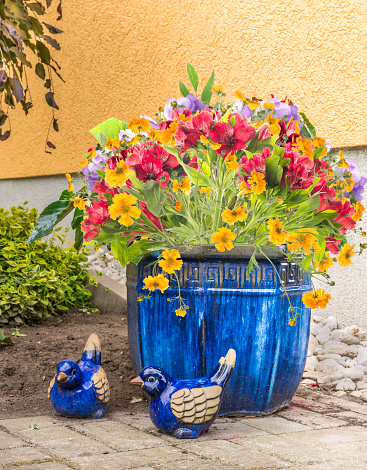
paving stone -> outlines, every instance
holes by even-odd
[[[35,464],[29,463],[24,465],[16,466],[6,467],[6,470],[70,470],[70,467],[59,462],[55,461],[49,461],[51,462],[37,463],[33,463]]]
[[[174,470],[236,470],[239,468],[229,465],[223,464],[217,461],[214,463],[212,460],[197,458],[192,460],[188,460],[186,459],[182,461],[178,461],[174,463]],[[172,470],[172,467],[163,465],[164,466],[159,466],[159,470]]]
[[[27,440],[35,444],[51,450],[56,455],[60,457],[88,456],[101,453],[113,453],[114,451],[102,443],[82,435],[68,428],[60,426],[54,426],[53,428],[49,428],[36,430],[28,430],[18,433],[21,435]]]
[[[345,412],[341,412],[333,414],[329,414],[328,416],[334,417],[340,420],[344,419],[346,423],[356,425],[363,425],[367,426],[367,416],[362,414],[351,411],[343,411]]]
[[[0,425],[5,427],[12,432],[16,432],[25,430],[30,429],[30,423],[36,423],[39,427],[41,429],[47,428],[53,426],[58,425],[63,422],[65,422],[65,418],[60,417],[56,417],[49,415],[43,415],[39,416],[14,419],[0,420]]]
[[[243,422],[248,425],[272,434],[277,434],[302,431],[307,431],[313,429],[311,427],[276,416],[271,416],[261,417],[245,419],[244,418]]]
[[[138,429],[145,431],[157,431],[157,428],[154,426],[149,417],[149,414],[129,414],[117,412],[109,414],[108,418],[114,420],[130,425]]]
[[[339,446],[339,445],[347,442],[362,441],[367,441],[367,428],[360,426],[343,426],[345,427],[331,428],[327,430],[323,429],[293,433],[288,436],[281,436],[288,439],[292,437],[292,442],[302,443],[303,446],[318,444]]]
[[[87,433],[89,436],[107,444],[120,451],[124,451],[156,447],[166,444],[164,441],[146,432],[141,431],[124,424],[111,421],[93,421],[84,421],[73,425],[73,428],[79,431]]]
[[[367,463],[359,461],[356,465],[356,461],[352,460],[338,460],[340,459],[331,461],[321,462],[317,464],[317,470],[367,470]],[[295,464],[292,468],[292,470],[315,470],[314,464],[309,465]]]
[[[0,430],[0,449],[8,448],[12,447],[16,447],[20,446],[24,444],[24,442],[18,438],[11,435],[4,431]]]
[[[157,450],[151,449],[145,449],[123,452],[107,455],[95,455],[87,457],[71,458],[70,462],[74,463],[81,470],[114,470],[137,469],[141,470],[141,467],[148,468],[158,468],[162,465],[177,461],[182,461],[186,458],[194,458],[183,451],[173,446],[164,445],[159,447]],[[172,469],[176,465],[170,465],[169,468]]]
[[[348,425],[346,422],[337,418],[296,407],[291,408],[277,413],[277,417],[278,416],[306,425],[315,429],[331,428],[336,427]]]
[[[32,447],[18,447],[4,450],[0,450],[0,465],[11,464],[26,462],[30,461],[41,460],[49,458],[49,456],[42,452]]]
[[[231,423],[221,423],[216,421],[210,428],[208,432],[202,435],[197,439],[201,440],[227,440],[236,438],[240,437],[245,438],[250,438],[254,436],[260,435],[264,435],[267,433],[262,430],[249,425],[242,421],[235,422]]]
[[[216,469],[218,459],[221,463],[234,466],[235,468],[239,468],[249,470],[269,469],[274,470],[279,468],[283,469],[291,467],[285,459],[281,459],[266,452],[260,452],[249,447],[245,448],[232,442],[221,440],[214,441],[186,441],[178,444],[179,447],[217,461],[212,463],[212,468]],[[267,435],[252,438],[252,442],[258,439],[268,438],[272,439],[275,437]]]
[[[345,410],[344,408],[337,404],[336,401],[341,401],[336,398],[327,396],[328,400],[324,402],[320,402],[320,393],[315,397],[314,393],[310,391],[309,394],[316,399],[312,400],[313,399],[306,399],[302,397],[297,396],[293,397],[291,404],[303,408],[307,409],[311,411],[322,413],[332,413]]]

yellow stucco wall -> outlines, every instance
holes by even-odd
[[[367,144],[366,116],[367,102],[367,11],[365,2],[351,0],[347,2],[315,0],[270,1],[220,0],[88,0],[67,0],[63,5],[63,19],[56,25],[66,32],[57,37],[63,49],[54,55],[61,65],[65,84],[56,80],[56,101],[60,108],[59,117],[60,132],[51,136],[57,148],[51,156],[44,153],[44,141],[50,117],[49,108],[43,101],[45,90],[40,79],[32,76],[30,83],[35,106],[27,118],[18,110],[12,112],[12,138],[0,145],[0,179],[74,172],[83,154],[94,141],[88,130],[111,116],[126,120],[140,114],[151,114],[171,96],[178,97],[178,79],[186,77],[186,61],[193,63],[204,83],[214,67],[218,83],[224,84],[231,98],[237,88],[249,96],[265,97],[271,93],[282,97],[288,95],[308,116],[317,127],[319,136],[330,138],[333,147]],[[50,22],[56,18],[50,14]]]

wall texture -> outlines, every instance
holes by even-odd
[[[12,112],[12,138],[0,145],[0,179],[56,174],[75,171],[82,155],[94,141],[88,130],[111,116],[129,120],[140,113],[154,115],[156,109],[172,96],[178,97],[178,80],[185,77],[186,61],[193,63],[203,81],[207,80],[213,67],[216,71],[218,83],[224,84],[231,99],[237,88],[249,96],[265,97],[271,93],[283,97],[287,95],[303,110],[317,127],[319,136],[330,138],[333,147],[353,146],[367,144],[366,114],[367,88],[367,12],[364,2],[353,0],[347,2],[314,0],[297,0],[245,2],[241,0],[177,0],[173,1],[97,0],[69,0],[63,3],[63,19],[56,25],[66,32],[58,37],[63,49],[54,56],[62,67],[65,84],[56,80],[56,101],[60,108],[59,116],[60,132],[51,138],[58,148],[50,156],[44,153],[44,142],[50,118],[50,108],[42,101],[46,90],[38,77],[31,78],[30,84],[35,106],[26,118],[19,109]],[[56,21],[52,13],[48,22]]]

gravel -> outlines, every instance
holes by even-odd
[[[102,273],[109,277],[120,284],[125,285],[126,283],[126,270],[122,268],[120,263],[114,259],[113,255],[109,252],[107,247],[103,246],[96,251],[93,251],[88,257],[88,261],[90,264],[89,268]]]

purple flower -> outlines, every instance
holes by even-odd
[[[96,155],[91,161],[82,171],[88,184],[88,188],[92,193],[95,183],[99,180],[99,176],[96,172],[96,170],[100,170],[109,157],[102,154],[101,151],[97,150]]]
[[[242,117],[245,117],[249,119],[252,117],[252,112],[249,106],[245,106],[241,100],[238,99],[237,98],[232,107],[232,111],[235,113],[237,113],[241,114]]]
[[[185,97],[177,99],[170,98],[165,105],[164,114],[167,120],[171,119],[173,109],[175,109],[172,105],[172,101],[173,102],[177,103],[176,110],[177,108],[180,114],[186,109],[192,112],[201,111],[205,108],[207,108],[207,105],[204,105],[201,99],[196,98],[194,94],[190,93]]]
[[[289,105],[283,102],[277,97],[266,100],[265,102],[269,103],[269,102],[274,104],[274,113],[278,118],[283,120],[288,121],[292,118],[300,123],[300,127],[302,127],[301,118],[298,112],[298,107],[293,105]]]
[[[151,128],[159,129],[159,124],[154,120],[148,116],[146,115],[140,115],[140,118],[144,118],[148,120],[150,122]]]
[[[359,171],[356,167],[356,162],[351,160],[345,160],[350,166],[350,168],[337,167],[336,172],[337,175],[342,175],[349,171],[352,175],[353,181],[354,181],[354,185],[352,190],[354,197],[356,201],[361,201],[363,197],[362,195],[364,191],[364,187],[367,181],[367,178],[361,175]],[[349,193],[345,191],[343,196],[348,197]]]
[[[125,129],[127,130],[121,130],[118,136],[118,137],[120,140],[124,140],[128,142],[130,142],[136,134],[132,131],[129,129]]]

